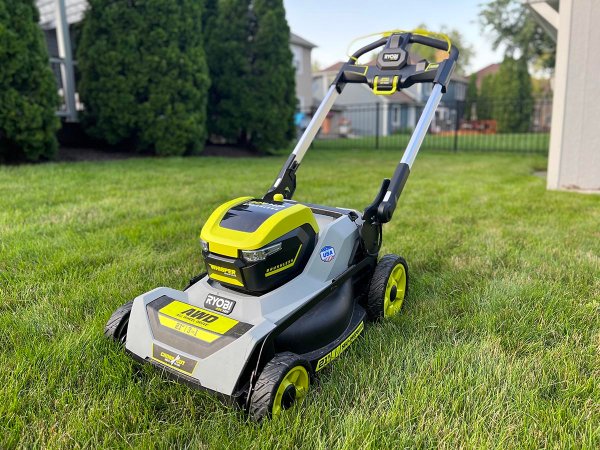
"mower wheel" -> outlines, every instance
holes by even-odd
[[[104,334],[105,336],[118,342],[124,344],[126,340],[129,319],[133,303],[133,301],[130,301],[117,309],[111,316],[105,327]]]
[[[258,422],[265,418],[277,415],[283,411],[292,407],[303,400],[309,390],[311,368],[308,362],[296,354],[289,352],[283,352],[274,356],[265,366],[257,380],[253,390],[249,408],[249,415]]]
[[[368,317],[373,321],[377,321],[397,315],[400,311],[403,305],[408,292],[409,275],[407,263],[404,258],[393,254],[389,254],[382,257],[379,261],[376,267],[370,284],[366,308]]]

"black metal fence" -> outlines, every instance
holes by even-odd
[[[544,97],[525,102],[508,99],[498,99],[468,103],[463,101],[445,102],[440,104],[422,148],[455,151],[491,151],[546,154],[548,150],[552,105],[552,99]],[[330,112],[321,129],[314,144],[315,148],[366,148],[370,149],[401,148],[405,147],[422,111],[423,105],[395,103],[391,102],[386,104],[351,105],[337,106]],[[307,112],[300,124],[300,128],[306,125],[311,114]]]

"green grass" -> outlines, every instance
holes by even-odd
[[[457,146],[458,151],[490,151],[505,152],[547,154],[549,146],[549,133],[508,133],[504,134],[482,135],[458,135]],[[348,149],[372,149],[375,145],[375,136],[350,139],[319,139],[314,144],[316,148],[331,149],[341,148]],[[429,135],[424,139],[423,150],[454,150],[455,137],[451,135],[442,136],[438,135]],[[379,148],[397,149],[405,147],[409,141],[411,134],[397,134],[379,138]]]
[[[81,447],[238,448],[400,448],[404,447],[551,448],[596,448],[600,447],[600,196],[545,191],[545,182],[531,173],[547,164],[541,156],[429,153],[418,159],[393,222],[385,226],[384,252],[403,254],[411,266],[411,291],[401,317],[369,328],[362,337],[322,374],[303,407],[260,426],[249,423],[239,411],[224,406],[212,396],[169,381],[151,367],[140,368],[116,346],[102,338],[103,326],[113,310],[136,295],[161,285],[183,288],[190,277],[201,270],[198,234],[211,209],[234,196],[264,193],[284,158],[240,159],[201,158],[143,159],[96,163],[54,164],[0,168],[0,448],[24,447],[73,448]],[[360,208],[370,202],[382,178],[390,174],[399,156],[398,152],[332,151],[310,152],[299,174],[298,200]]]

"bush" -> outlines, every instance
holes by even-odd
[[[20,161],[25,160],[34,161],[51,159],[55,156],[57,145],[55,134],[61,124],[55,114],[58,103],[56,82],[50,67],[42,32],[38,26],[38,12],[32,0],[0,0],[0,161]]]
[[[195,0],[151,0],[131,2],[107,0],[90,0],[83,26],[78,52],[78,60],[81,77],[79,89],[85,107],[84,124],[90,134],[111,144],[129,144],[138,151],[148,151],[161,155],[175,155],[199,153],[205,144],[206,101],[209,82],[203,46],[202,25],[202,2]]]

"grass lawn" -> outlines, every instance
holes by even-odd
[[[549,133],[506,133],[504,134],[482,135],[464,135],[458,136],[457,145],[458,151],[489,151],[531,153],[547,155],[549,144]],[[376,140],[375,135],[361,138],[349,139],[320,139],[314,144],[316,148],[333,149],[339,148],[362,149],[374,148]],[[454,135],[427,135],[424,141],[422,149],[453,150],[455,139]],[[379,138],[379,148],[388,149],[404,148],[408,144],[411,134],[396,134]]]
[[[262,195],[276,174],[285,158],[239,159],[207,158],[140,159],[109,162],[35,165],[0,169],[0,448],[28,447],[256,448],[399,448],[403,447],[600,448],[600,196],[545,191],[545,181],[531,174],[546,165],[544,157],[497,154],[428,152],[417,160],[393,222],[385,226],[384,252],[403,254],[411,266],[411,292],[400,318],[368,328],[362,337],[323,373],[302,407],[259,426],[245,421],[244,416],[205,393],[171,382],[149,366],[141,369],[101,333],[112,310],[141,293],[161,285],[183,288],[191,276],[201,271],[198,235],[204,221],[215,206],[237,195]],[[400,154],[390,151],[316,151],[309,153],[299,173],[298,200],[361,208],[370,202],[384,176],[389,176]]]

